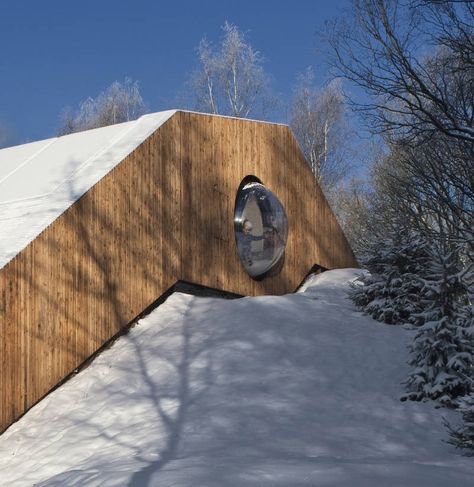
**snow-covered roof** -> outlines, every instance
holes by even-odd
[[[144,115],[137,120],[12,147],[0,150],[0,268],[3,267],[69,207],[118,164],[176,112],[176,109]]]

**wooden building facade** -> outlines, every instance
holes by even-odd
[[[357,266],[356,261],[346,239],[313,176],[288,126],[185,112],[177,112],[55,220],[0,270],[0,431],[4,430],[107,341],[115,335],[175,283],[181,280],[244,295],[281,294],[294,291],[314,265],[327,269]],[[253,175],[278,197],[286,211],[289,228],[284,264],[278,274],[255,281],[245,272],[236,250],[233,218],[236,193],[242,180]]]

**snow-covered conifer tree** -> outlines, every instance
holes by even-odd
[[[423,280],[421,301],[424,311],[416,314],[416,319],[421,321],[413,343],[409,362],[414,368],[406,383],[409,393],[404,398],[413,400],[432,399],[448,407],[457,407],[457,399],[474,391],[473,381],[474,373],[474,314],[472,305],[468,301],[468,286],[466,282],[466,270],[463,271],[456,252],[443,253],[432,250],[432,260]]]
[[[376,240],[364,259],[364,263],[369,272],[354,283],[351,292],[351,297],[357,306],[375,319],[390,324],[415,323],[415,315],[421,311],[420,300],[420,292],[422,285],[419,276],[424,272],[429,256],[429,245],[424,238],[414,235],[410,235],[402,229],[394,229],[390,235]]]
[[[462,424],[456,427],[449,424],[447,425],[450,435],[450,439],[448,442],[461,449],[465,449],[467,454],[474,457],[474,393],[471,393],[460,400],[459,406],[458,410],[462,413]]]

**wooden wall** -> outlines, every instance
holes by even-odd
[[[121,163],[56,220],[0,271],[0,432],[8,426],[177,281],[183,280],[245,295],[281,294],[293,291],[315,263],[327,269],[357,265],[347,242],[313,177],[289,129],[284,126],[183,112],[178,112]],[[280,274],[255,282],[245,272],[238,257],[234,239],[233,215],[236,192],[243,178],[249,175],[257,176],[279,198],[286,210],[289,222],[289,235],[284,265]]]

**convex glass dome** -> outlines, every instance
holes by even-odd
[[[260,278],[270,274],[271,270],[278,270],[284,254],[288,233],[288,225],[285,211],[277,197],[262,184],[257,182],[250,182],[241,187],[237,195],[234,220],[236,241],[238,252],[243,265],[248,274],[254,278]]]

